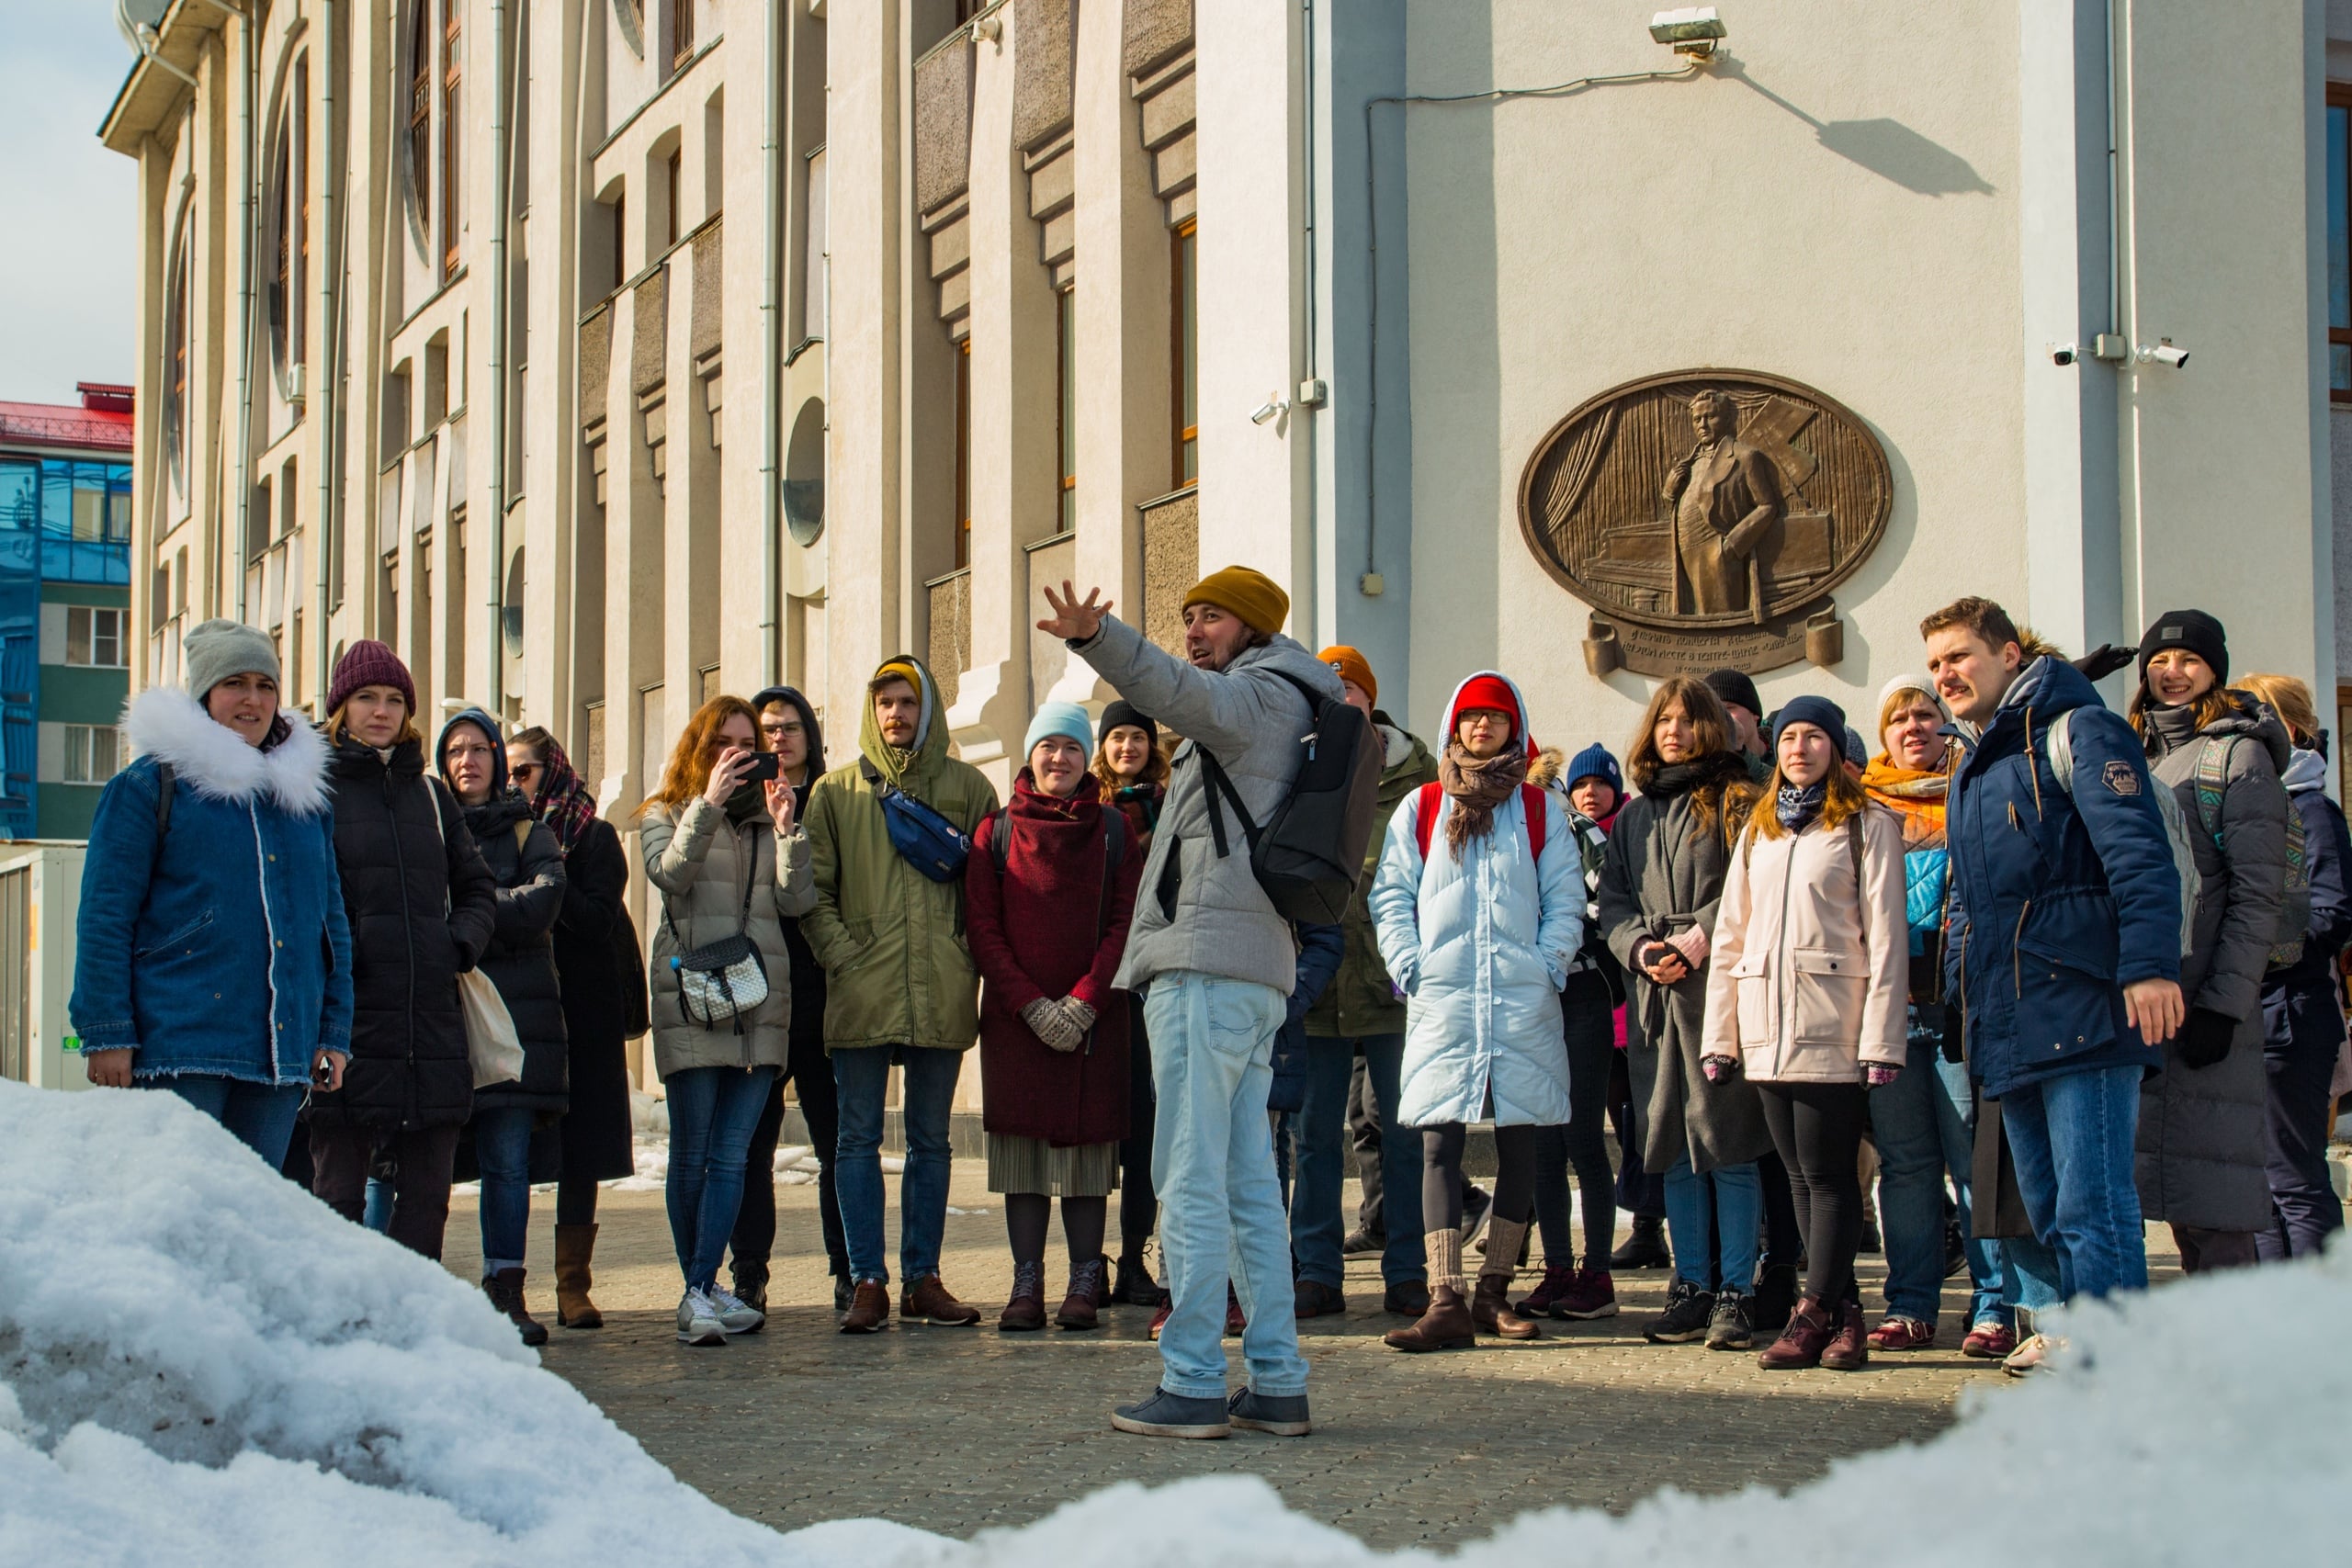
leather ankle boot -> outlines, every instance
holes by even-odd
[[[558,1325],[571,1329],[590,1329],[604,1326],[604,1319],[588,1294],[592,1282],[591,1260],[599,1226],[591,1224],[577,1225],[558,1224],[555,1228],[555,1274]]]
[[[1469,1308],[1460,1292],[1451,1285],[1438,1284],[1431,1287],[1430,1309],[1411,1326],[1390,1331],[1383,1337],[1385,1344],[1401,1351],[1419,1353],[1476,1345],[1476,1326]]]
[[[1837,1308],[1807,1296],[1798,1301],[1775,1341],[1758,1354],[1758,1366],[1765,1370],[1802,1370],[1820,1364],[1837,1323]]]
[[[1868,1348],[1863,1311],[1859,1299],[1849,1298],[1834,1308],[1838,1314],[1830,1337],[1820,1357],[1819,1363],[1825,1369],[1844,1371],[1860,1370],[1868,1363]]]
[[[1508,1302],[1509,1278],[1499,1274],[1481,1273],[1469,1311],[1476,1331],[1510,1340],[1531,1340],[1542,1337],[1539,1325],[1513,1312]]]

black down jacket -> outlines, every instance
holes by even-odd
[[[497,886],[495,925],[491,943],[480,961],[482,971],[492,980],[514,1023],[526,1056],[522,1079],[481,1087],[473,1093],[475,1111],[518,1107],[559,1116],[568,1109],[568,1049],[566,1022],[551,932],[565,898],[567,874],[560,845],[551,830],[536,821],[524,796],[511,792],[463,811],[477,846]]]
[[[601,819],[590,820],[567,857],[563,907],[554,930],[554,956],[560,979],[570,1057],[569,1110],[562,1122],[562,1176],[566,1179],[612,1179],[634,1174],[626,1039],[646,1029],[648,970],[625,903],[628,865],[614,826]]]
[[[330,768],[336,856],[352,937],[355,999],[351,1057],[341,1091],[314,1094],[307,1115],[316,1123],[355,1123],[390,1130],[461,1124],[471,1113],[472,1075],[458,992],[458,975],[472,968],[492,940],[497,886],[452,795],[437,781],[425,779],[422,743],[404,739],[388,755],[347,737],[336,744]]]

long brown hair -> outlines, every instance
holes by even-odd
[[[2296,677],[2274,673],[2257,672],[2242,675],[2232,688],[2267,705],[2287,727],[2296,745],[2310,749],[2316,743],[2321,726],[2308,684]]]
[[[1660,770],[1667,764],[1656,747],[1655,731],[1661,715],[1670,704],[1679,703],[1695,733],[1692,760],[1713,753],[1730,753],[1733,728],[1727,713],[1714,692],[1697,677],[1679,675],[1663,679],[1652,694],[1636,731],[1628,747],[1625,772],[1640,793],[1649,794]],[[1724,792],[1704,786],[1693,793],[1693,807],[1702,825],[1713,819]]]
[[[1832,737],[1833,758],[1825,779],[1826,789],[1820,821],[1824,830],[1836,830],[1847,818],[1863,811],[1871,801],[1857,774],[1844,763],[1841,738]],[[1750,837],[1777,839],[1788,831],[1779,821],[1775,807],[1779,791],[1790,784],[1779,763],[1776,748],[1774,765],[1769,778],[1756,788],[1752,807],[1747,814],[1744,832]]]
[[[1099,744],[1090,771],[1102,786],[1106,801],[1119,788],[1129,786],[1129,782],[1117,774],[1107,760],[1107,733],[1103,744]],[[1172,773],[1168,750],[1157,744],[1148,746],[1147,765],[1138,782],[1164,788]],[[1130,726],[1116,726],[1113,728],[1141,728]]]
[[[2236,711],[2236,702],[2229,689],[2217,680],[2215,685],[2193,701],[2194,726],[2199,732]],[[2165,705],[2155,704],[2143,677],[2141,685],[2134,691],[2128,706],[2127,716],[2134,731],[2144,739],[2149,730],[2144,710],[2151,705]]]
[[[729,719],[741,715],[750,722],[752,737],[752,750],[764,750],[756,713],[743,698],[723,694],[707,699],[690,717],[669,755],[660,789],[648,794],[636,811],[639,817],[658,805],[675,812],[708,786],[710,770],[728,743],[721,740],[718,734]]]

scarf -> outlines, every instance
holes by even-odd
[[[764,814],[766,810],[765,788],[763,783],[753,780],[741,783],[729,796],[723,809],[730,824],[739,827]]]
[[[1723,786],[1748,780],[1748,768],[1739,755],[1727,751],[1713,751],[1682,762],[1660,764],[1643,789],[1645,794],[1668,798],[1701,788]]]
[[[1776,818],[1782,828],[1792,832],[1800,832],[1820,815],[1826,802],[1826,778],[1804,786],[1782,784],[1778,791],[1775,806]]]
[[[1942,771],[1926,772],[1900,767],[1883,754],[1866,768],[1861,782],[1871,797],[1897,813],[1903,825],[1906,851],[1942,847],[1945,841],[1947,800],[1951,775]]]
[[[575,847],[597,815],[595,799],[576,773],[560,744],[549,739],[541,750],[542,781],[532,805],[535,815],[551,829],[566,855]]]
[[[1523,747],[1509,747],[1497,756],[1483,760],[1473,758],[1457,739],[1448,742],[1439,765],[1440,785],[1455,805],[1446,822],[1447,848],[1458,858],[1470,840],[1491,833],[1495,808],[1510,798],[1526,780],[1530,760]]]

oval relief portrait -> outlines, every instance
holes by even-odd
[[[1549,574],[1595,610],[1587,653],[1597,674],[1618,667],[1658,674],[1734,666],[1758,671],[1807,657],[1834,664],[1843,645],[1828,594],[1867,558],[1883,532],[1893,497],[1889,467],[1876,436],[1845,407],[1815,389],[1780,377],[1745,370],[1691,369],[1649,377],[1615,387],[1578,406],[1549,432],[1528,460],[1520,489],[1520,514],[1525,540]]]

